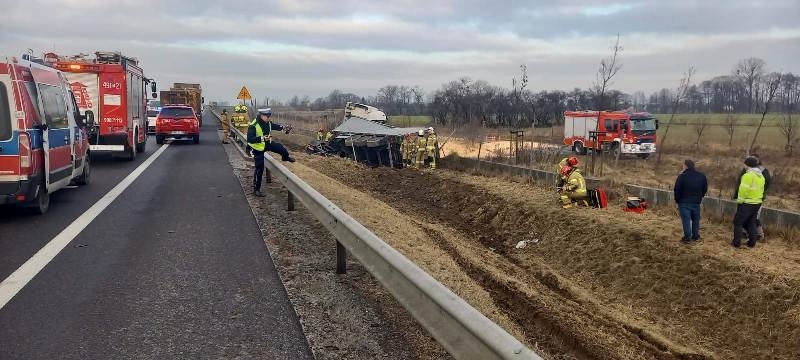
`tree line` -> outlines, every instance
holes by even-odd
[[[616,63],[616,54],[621,48],[617,43],[613,57],[602,60],[596,84],[588,89],[575,88],[569,91],[559,90],[532,91],[528,87],[527,67],[521,64],[519,75],[513,78],[511,88],[493,85],[486,81],[465,77],[445,83],[430,94],[418,86],[389,84],[379,89],[376,94],[365,96],[334,90],[327,96],[312,100],[307,96],[295,96],[283,103],[274,101],[269,104],[307,110],[322,110],[342,107],[348,101],[364,103],[378,107],[389,115],[431,115],[436,123],[443,125],[473,125],[515,127],[546,126],[563,123],[563,112],[570,110],[614,110],[630,109],[655,113],[671,113],[675,105],[677,113],[761,113],[766,103],[770,112],[795,113],[800,102],[800,77],[791,73],[769,72],[765,61],[757,58],[741,59],[728,74],[718,76],[689,86],[677,102],[675,90],[665,88],[647,95],[641,90],[630,94],[611,88],[611,80],[621,66]],[[770,86],[778,78],[780,85],[773,95],[769,97]]]

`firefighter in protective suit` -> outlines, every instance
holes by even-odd
[[[320,142],[323,141],[323,140],[325,136],[325,130],[322,128],[320,128],[317,133],[316,136],[316,140]]]
[[[426,149],[427,157],[430,158],[430,165],[431,169],[436,169],[436,157],[437,137],[433,128],[429,127],[427,130],[426,143]]]
[[[578,168],[567,165],[566,167],[562,168],[561,175],[566,178],[565,184],[561,188],[561,194],[560,198],[564,209],[574,207],[574,204],[584,206],[588,206],[587,196],[587,189],[585,180]]]
[[[223,138],[222,143],[224,144],[228,144],[229,142],[230,126],[230,119],[226,109],[223,109],[220,118],[223,134]]]
[[[424,162],[426,154],[427,141],[424,130],[419,130],[417,135],[416,146],[416,169],[420,169],[424,168]]]
[[[563,175],[562,170],[566,167],[577,167],[579,162],[577,157],[571,156],[563,159],[559,162],[557,169],[558,181],[555,187],[560,188],[564,186],[567,180],[565,175]]]
[[[410,134],[404,134],[402,141],[400,145],[400,150],[402,158],[402,163],[404,168],[409,166],[410,151],[409,151],[412,144],[410,140]]]

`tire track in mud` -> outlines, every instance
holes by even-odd
[[[529,343],[543,342],[549,352],[566,354],[570,358],[582,359],[605,358],[660,358],[667,359],[704,357],[692,352],[678,351],[650,336],[642,336],[645,331],[634,326],[620,323],[603,315],[591,314],[587,311],[578,309],[582,300],[575,297],[552,271],[534,271],[532,275],[520,274],[520,270],[507,269],[520,279],[525,279],[529,284],[538,283],[546,291],[556,296],[542,294],[552,302],[572,303],[561,307],[561,312],[557,316],[547,302],[530,296],[519,289],[517,284],[499,279],[467,259],[454,247],[443,240],[441,235],[421,224],[423,229],[442,246],[470,277],[492,294],[493,301],[526,332]],[[519,268],[514,259],[506,256],[502,238],[531,238],[537,235],[526,229],[521,229],[497,232],[491,224],[478,228],[475,221],[469,223],[463,220],[466,210],[477,204],[486,204],[485,209],[479,209],[480,217],[490,223],[497,218],[501,204],[505,204],[505,200],[478,190],[467,184],[449,182],[445,184],[428,173],[399,172],[389,169],[369,169],[367,174],[362,173],[353,178],[345,177],[338,173],[318,169],[339,180],[348,182],[356,187],[379,195],[397,208],[407,213],[419,214],[452,227],[474,239],[483,247],[497,252]],[[593,336],[581,328],[590,324],[595,325],[607,332],[606,336]],[[531,215],[524,209],[520,208],[510,215],[525,220]],[[417,197],[405,191],[415,188],[424,188]],[[580,319],[570,319],[569,312],[579,313]],[[446,186],[448,190],[437,195],[440,186]],[[625,348],[628,356],[617,352],[618,348]],[[415,202],[420,196],[433,201]],[[439,212],[431,213],[431,205]],[[445,199],[450,199],[457,204],[447,203]],[[636,351],[634,356],[627,351]]]
[[[569,302],[569,284],[576,284],[616,327],[622,327],[625,332],[611,332],[622,337],[632,336],[658,350],[650,352],[661,358],[666,358],[797,359],[800,352],[800,284],[794,276],[761,269],[744,260],[746,251],[728,254],[729,249],[706,242],[699,248],[683,247],[670,241],[668,226],[660,225],[665,220],[671,225],[676,219],[650,214],[631,222],[618,220],[631,218],[618,211],[609,211],[596,215],[581,213],[564,217],[555,204],[555,196],[551,206],[542,190],[510,180],[468,175],[445,170],[437,173],[380,168],[370,169],[348,161],[310,157],[302,160],[326,175],[341,181],[354,189],[366,192],[407,214],[413,214],[421,223],[440,224],[448,231],[453,228],[466,238],[450,245],[462,250],[464,240],[491,249],[508,261],[508,267],[520,269],[510,278],[494,278],[503,286],[543,284]],[[534,252],[522,253],[512,249],[515,242],[532,238],[543,239]],[[603,324],[586,323],[570,324],[572,330],[581,331],[582,327],[603,329]],[[786,256],[779,265],[792,268],[786,261],[794,258]],[[766,252],[755,259],[762,258],[777,249],[765,248]],[[496,303],[499,308],[507,307],[505,303]],[[479,268],[486,267],[481,263],[472,263]],[[580,307],[576,307],[578,313],[587,313]],[[711,252],[725,252],[720,257]],[[487,286],[487,291],[499,291]]]

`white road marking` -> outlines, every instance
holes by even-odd
[[[76,237],[144,172],[166,149],[170,145],[166,144],[162,146],[152,155],[86,211],[63,230],[13,273],[0,283],[0,310]]]

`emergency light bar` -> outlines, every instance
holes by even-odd
[[[93,72],[100,72],[100,66],[96,65],[83,64],[67,63],[57,63],[56,68],[63,71],[74,72],[84,72],[88,71]]]

